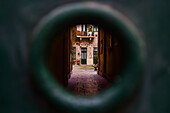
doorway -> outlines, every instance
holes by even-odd
[[[81,64],[86,64],[87,62],[87,48],[81,48]]]

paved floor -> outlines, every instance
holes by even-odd
[[[97,94],[98,92],[103,90],[107,88],[107,87],[110,83],[104,78],[98,75],[96,70],[95,72],[94,69],[92,66],[74,66],[73,69],[71,77],[68,82],[68,89],[72,92],[78,95],[87,96],[89,96]]]

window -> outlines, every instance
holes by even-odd
[[[85,25],[83,25],[83,31],[87,31],[85,29]]]
[[[97,32],[98,31],[98,27],[96,26],[94,26],[94,32]]]

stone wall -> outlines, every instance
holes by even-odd
[[[72,46],[75,47],[76,47],[76,60],[80,60],[81,63],[81,48],[87,48],[87,65],[93,65],[93,49],[94,47],[98,47],[98,32],[94,32],[94,36],[95,36],[94,38],[90,38],[89,36],[89,38],[85,38],[79,37],[79,38],[74,35],[72,36],[73,38],[73,42]],[[71,34],[76,34],[76,29],[74,29],[77,27],[73,27],[75,28],[72,30],[73,33]]]

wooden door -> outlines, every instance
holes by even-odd
[[[87,48],[81,48],[81,64],[86,64],[87,60]]]

